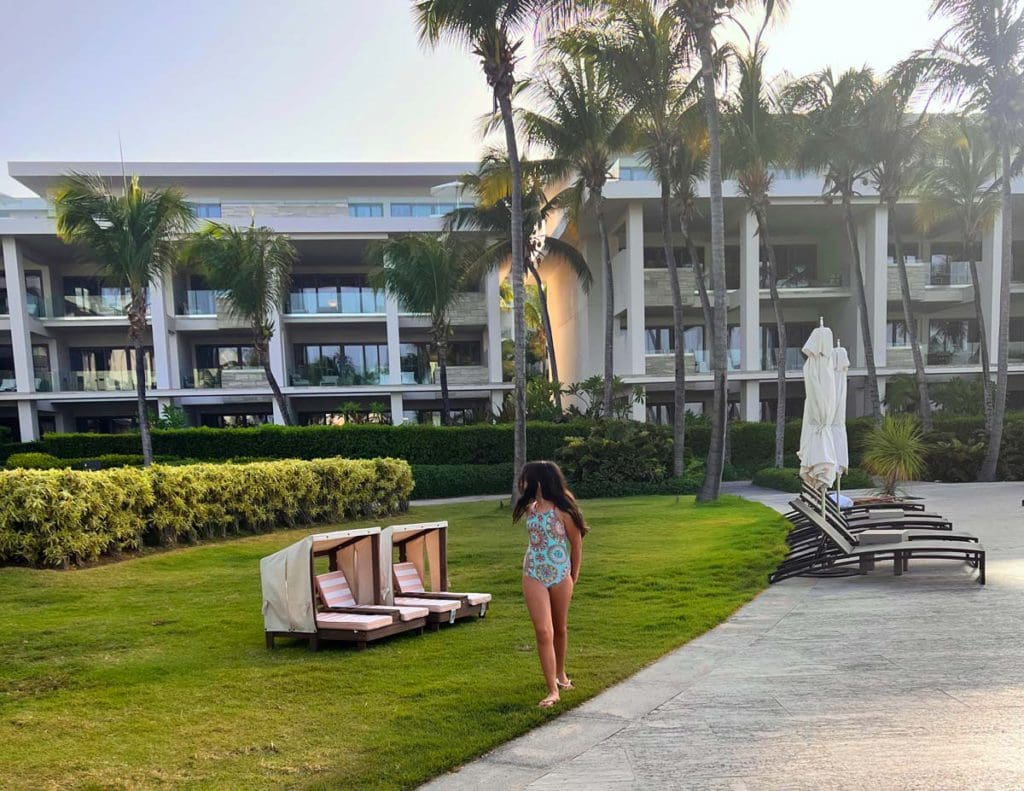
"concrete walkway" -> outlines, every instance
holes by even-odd
[[[906,576],[894,577],[885,563],[871,575],[821,580],[795,579],[774,585],[723,624],[560,718],[427,785],[432,789],[816,789],[1024,789],[1024,484],[913,485],[912,493],[926,498],[929,509],[951,516],[957,528],[978,532],[989,553],[987,587],[980,587],[967,567],[950,562],[918,561]],[[739,492],[782,510],[790,497],[747,487]]]

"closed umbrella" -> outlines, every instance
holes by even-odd
[[[826,490],[835,482],[837,459],[832,427],[836,406],[836,385],[832,359],[833,334],[830,329],[819,325],[811,334],[802,350],[806,358],[803,369],[805,389],[805,399],[799,453],[801,478],[809,485],[816,489]]]
[[[837,464],[837,477],[843,475],[849,468],[849,456],[846,424],[847,380],[850,363],[846,349],[838,345],[831,352],[831,356],[836,388],[836,400],[832,423],[832,432]]]

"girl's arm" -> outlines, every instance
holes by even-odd
[[[582,559],[583,545],[582,536],[573,518],[567,514],[562,513],[562,517],[571,550],[571,575],[574,585],[578,580]]]

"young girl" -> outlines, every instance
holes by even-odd
[[[548,461],[526,463],[521,473],[518,486],[520,495],[513,512],[514,523],[526,514],[529,542],[523,565],[523,589],[527,607],[535,629],[539,658],[549,693],[538,705],[545,708],[555,705],[560,699],[560,691],[574,688],[565,671],[568,611],[582,559],[582,538],[589,530],[558,466]]]

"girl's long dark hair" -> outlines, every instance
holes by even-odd
[[[554,504],[558,509],[571,516],[582,537],[590,531],[560,469],[555,463],[548,461],[538,461],[525,464],[520,474],[519,483],[521,492],[513,511],[513,522],[518,521],[528,509],[530,504],[537,499],[543,499]]]

